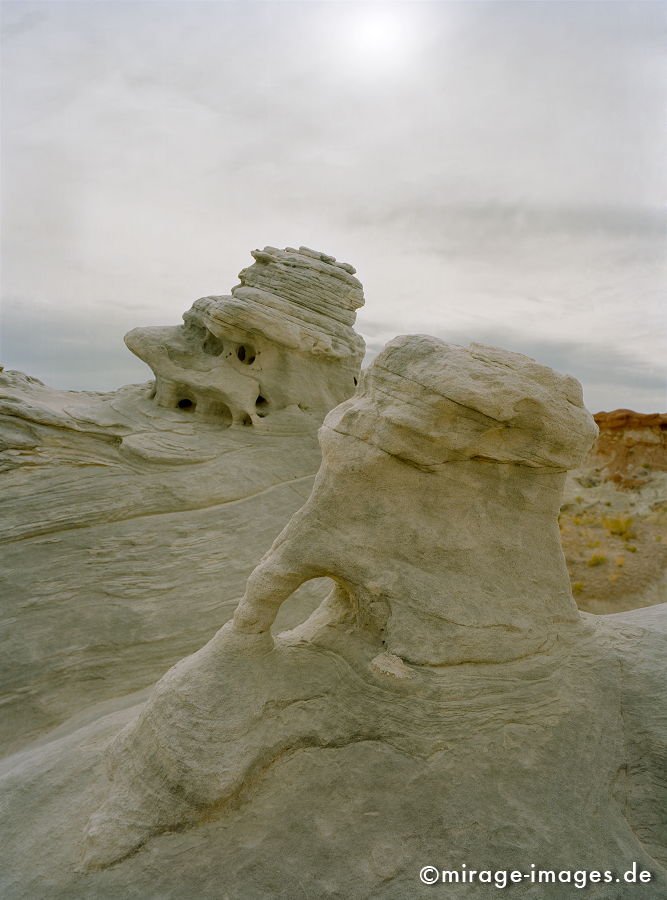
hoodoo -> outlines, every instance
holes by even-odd
[[[0,748],[15,751],[89,705],[151,686],[170,665],[205,642],[233,612],[253,566],[309,492],[321,458],[315,434],[327,411],[354,393],[365,342],[353,329],[357,309],[363,304],[363,289],[351,266],[307,248],[281,250],[269,247],[257,251],[230,295],[198,299],[180,326],[136,329],[127,336],[128,345],[152,366],[156,381],[104,393],[57,390],[18,372],[0,371],[0,468],[3,472],[0,589],[7,628],[0,637]],[[310,600],[294,599],[298,622],[318,589],[309,585]]]
[[[603,618],[578,613],[570,593],[556,523],[565,470],[581,461],[596,436],[595,422],[583,406],[579,383],[519,355],[476,344],[464,349],[420,335],[392,340],[364,374],[355,395],[328,414],[320,433],[323,460],[311,494],[252,573],[235,615],[202,650],[176,664],[159,682],[142,711],[117,737],[107,754],[111,777],[108,794],[86,827],[82,866],[92,880],[150,840],[151,854],[168,852],[165,831],[228,835],[205,864],[232,897],[280,894],[289,876],[282,859],[300,865],[295,897],[322,893],[324,883],[351,897],[414,898],[421,866],[488,872],[486,882],[466,881],[467,897],[486,897],[492,870],[563,870],[603,870],[620,874],[588,882],[591,897],[622,898],[621,874],[633,864],[650,873],[654,890],[666,889],[667,833],[658,811],[665,802],[665,698],[662,682],[667,635],[664,607]],[[300,584],[322,575],[334,580],[333,590],[309,618],[291,631],[272,636],[270,628],[281,605]],[[539,885],[540,897],[556,897],[566,878]]]
[[[162,407],[181,409],[210,421],[249,425],[291,405],[323,415],[353,392],[365,347],[363,339],[352,329],[358,308],[364,303],[363,290],[352,266],[305,247],[280,250],[269,246],[251,253],[256,262],[239,273],[240,282],[229,295],[201,297],[184,316],[184,326],[134,329],[125,336],[127,347],[149,365],[155,374],[155,402]]]

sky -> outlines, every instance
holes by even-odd
[[[429,333],[455,343],[482,342],[522,352],[580,379],[591,411],[627,407],[649,413],[667,408],[667,308],[663,209],[667,176],[665,3],[594,0],[473,0],[434,2],[151,0],[2,1],[0,362],[63,389],[110,390],[152,375],[123,345],[123,334],[135,326],[175,324],[198,296],[228,293],[256,247],[305,245],[354,264],[366,291],[356,326],[368,343],[368,360],[396,333]]]

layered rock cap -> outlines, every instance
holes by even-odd
[[[259,425],[259,420],[288,407],[321,416],[353,392],[366,345],[353,328],[357,310],[364,302],[362,283],[354,276],[355,268],[328,255],[305,247],[280,249],[269,246],[251,252],[255,262],[239,273],[240,282],[229,295],[200,297],[184,315],[184,325],[174,328],[141,328],[132,330],[125,338],[128,347],[151,367],[156,377],[156,403],[228,425]]]
[[[263,250],[250,251],[255,263],[239,273],[240,284],[232,288],[230,295],[205,297],[196,301],[184,318],[207,328],[218,337],[223,337],[227,329],[237,327],[294,350],[342,359],[363,356],[364,341],[353,329],[357,309],[364,305],[363,287],[351,265],[336,261],[335,257],[303,247],[279,249],[267,245]]]
[[[524,355],[474,343],[466,348],[423,335],[398,337],[389,343],[364,375],[354,398],[333,410],[325,421],[328,427],[370,443],[396,457],[427,467],[458,460],[475,459],[568,470],[581,462],[598,432],[584,404],[581,386],[572,376],[562,375]]]

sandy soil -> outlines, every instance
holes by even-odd
[[[611,613],[667,602],[667,473],[644,468],[635,478],[618,481],[604,480],[597,470],[574,472],[569,475],[559,521],[562,543],[572,583],[574,596],[581,609],[598,614]]]

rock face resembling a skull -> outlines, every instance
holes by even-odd
[[[124,338],[129,349],[150,366],[155,376],[155,399],[158,405],[226,425],[253,425],[280,409],[295,407],[320,417],[354,392],[365,347],[363,339],[352,329],[358,308],[364,304],[363,287],[348,264],[336,262],[335,258],[303,247],[282,250],[267,247],[251,252],[256,262],[239,274],[240,284],[233,288],[230,295],[201,297],[183,317],[183,326],[132,329]]]

